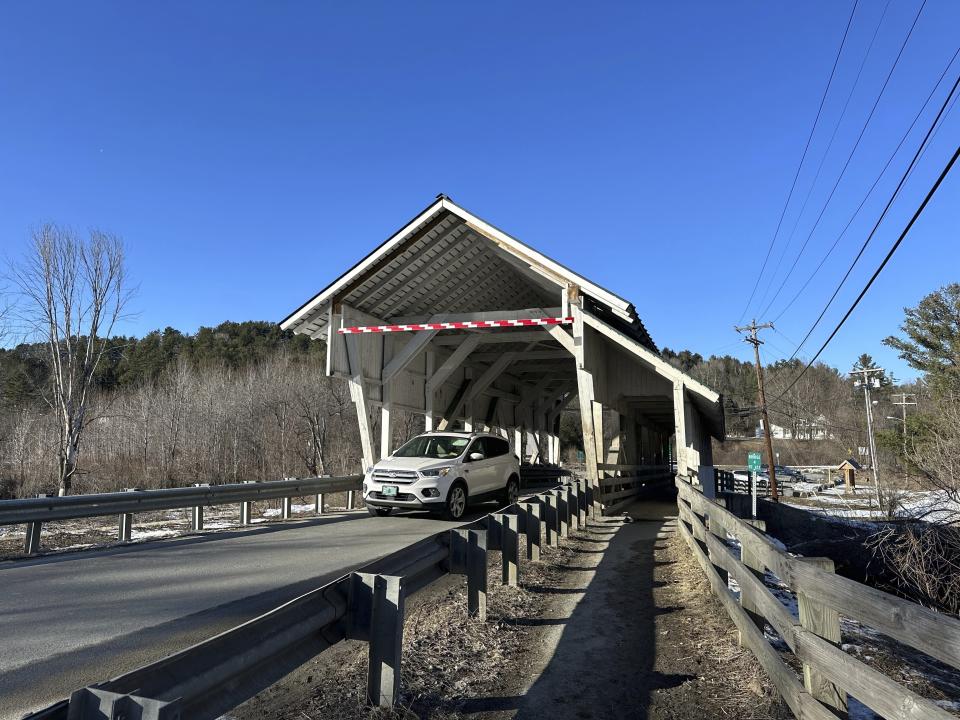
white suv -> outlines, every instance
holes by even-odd
[[[366,471],[363,486],[363,497],[370,514],[383,516],[391,513],[393,509],[416,509],[443,513],[448,519],[457,520],[463,517],[469,504],[480,500],[497,498],[505,505],[515,502],[519,493],[519,468],[517,460],[510,452],[509,443],[501,437],[486,433],[452,432],[429,432],[414,438]]]

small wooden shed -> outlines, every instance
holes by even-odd
[[[863,469],[862,465],[852,458],[848,458],[839,465],[837,469],[841,474],[844,480],[845,489],[852,490],[855,488],[855,472]]]

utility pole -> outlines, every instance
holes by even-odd
[[[902,407],[902,421],[903,425],[902,429],[904,478],[906,481],[907,473],[906,457],[907,455],[907,405],[916,406],[915,394],[899,393],[900,400],[892,403]],[[907,397],[914,398],[911,402],[907,400]]]
[[[745,327],[734,326],[738,333],[750,333],[743,341],[753,345],[754,349],[760,407],[762,416],[762,421],[767,453],[771,496],[773,502],[779,502],[779,496],[775,468],[775,463],[765,393],[763,371],[760,361],[759,350],[759,345],[764,343],[758,337],[758,331],[764,329],[773,329],[773,323],[766,323],[758,325],[754,319],[750,325]]]
[[[854,387],[863,387],[866,411],[868,432],[868,440],[872,472],[875,485],[875,492],[878,506],[878,510],[882,511],[878,464],[876,452],[876,447],[873,429],[873,410],[871,396],[871,388],[879,388],[881,384],[880,376],[885,372],[882,368],[875,367],[851,371],[850,375],[856,377]]]

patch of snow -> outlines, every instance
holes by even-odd
[[[948,497],[944,491],[927,491],[910,493],[900,500],[900,509],[897,514],[902,517],[923,519],[929,522],[952,524],[960,521],[960,503]]]
[[[131,538],[134,540],[141,540],[154,538],[169,537],[181,534],[179,530],[173,529],[138,530],[133,529],[131,533]]]
[[[294,504],[291,507],[293,513],[298,513],[313,512],[315,509],[315,504],[303,505]],[[263,517],[279,517],[282,513],[281,509],[277,508],[268,508],[263,513]]]

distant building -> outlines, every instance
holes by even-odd
[[[786,427],[771,423],[771,438],[778,439],[815,440],[833,439],[833,435],[828,431],[826,417],[822,415],[813,420],[796,419],[791,427]],[[763,423],[762,418],[755,428],[755,438],[763,438]]]

